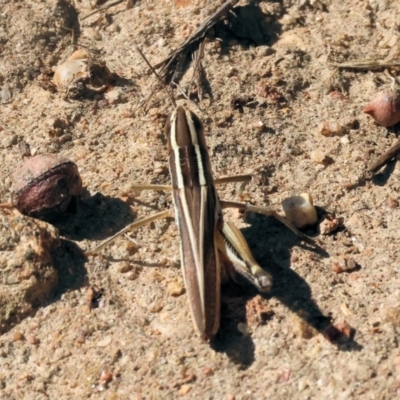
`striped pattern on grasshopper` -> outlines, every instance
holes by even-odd
[[[170,174],[172,182],[172,186],[154,185],[133,185],[134,190],[167,190],[172,191],[175,213],[175,219],[179,229],[180,239],[181,264],[194,326],[201,337],[208,341],[218,332],[220,316],[220,289],[222,272],[220,260],[228,267],[228,275],[234,278],[236,274],[240,274],[260,291],[267,292],[273,283],[270,275],[260,267],[254,259],[242,233],[233,224],[223,221],[221,209],[231,207],[275,217],[300,237],[307,240],[308,238],[273,210],[236,202],[219,200],[215,185],[221,183],[247,181],[251,179],[249,175],[214,180],[202,124],[198,117],[186,108],[179,105],[171,115],[165,127],[168,144]],[[99,246],[94,252],[98,252],[117,237],[126,232],[137,228],[151,221],[171,215],[169,210],[134,222]]]

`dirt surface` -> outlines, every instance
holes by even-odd
[[[281,200],[305,192],[311,193],[320,215],[328,211],[342,222],[338,230],[328,235],[318,234],[318,227],[306,231],[319,246],[305,244],[275,219],[251,214],[244,219],[237,211],[227,211],[224,216],[241,228],[259,264],[273,275],[274,286],[267,296],[232,283],[223,286],[220,332],[212,343],[201,342],[192,325],[180,267],[178,231],[172,219],[157,221],[131,234],[139,247],[123,236],[96,257],[85,257],[84,253],[137,218],[173,207],[169,192],[133,192],[133,183],[170,183],[163,126],[173,107],[133,45],[138,44],[152,64],[158,64],[183,42],[220,4],[209,1],[139,0],[127,9],[126,1],[81,21],[91,10],[89,1],[2,1],[0,19],[0,111],[0,201],[10,199],[13,172],[23,163],[18,143],[28,141],[34,154],[61,154],[78,164],[86,191],[76,215],[69,215],[57,223],[61,239],[53,241],[52,262],[58,273],[58,287],[46,291],[46,299],[6,321],[0,340],[0,399],[168,399],[179,398],[220,399],[393,399],[400,395],[400,355],[398,344],[400,325],[400,249],[399,166],[393,163],[370,179],[363,179],[368,165],[397,141],[398,128],[382,128],[361,111],[379,91],[391,89],[392,79],[384,70],[336,70],[328,63],[363,59],[400,60],[399,2],[383,0],[327,0],[238,2],[232,12],[208,33],[202,63],[205,72],[200,85],[191,85],[191,103],[175,90],[175,96],[203,120],[215,177],[247,173],[253,174],[253,180],[240,195],[236,184],[219,186],[220,197],[270,207],[282,213]],[[79,47],[89,50],[105,63],[115,76],[106,90],[72,98],[52,85],[52,68],[63,62]],[[319,125],[328,121],[339,123],[345,130],[333,136],[321,135]],[[15,243],[14,223],[1,230],[3,243]],[[192,63],[179,83],[185,91],[194,72]],[[357,268],[339,274],[332,271],[345,262]],[[2,289],[1,308],[8,305],[7,294],[15,291]],[[2,222],[19,216],[16,211],[6,210]],[[10,295],[9,302],[15,306],[15,296]],[[12,268],[3,261],[1,268]]]

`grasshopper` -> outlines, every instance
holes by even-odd
[[[231,177],[214,180],[202,123],[193,112],[182,106],[178,106],[167,121],[165,128],[169,158],[169,167],[172,185],[133,185],[133,190],[163,190],[172,192],[175,218],[179,231],[181,241],[180,246],[181,265],[190,306],[193,323],[199,335],[205,340],[213,339],[219,328],[220,314],[220,288],[224,265],[229,276],[241,275],[261,292],[267,292],[272,284],[272,277],[258,265],[254,259],[243,235],[233,224],[223,220],[222,209],[231,208],[254,212],[274,217],[283,223],[297,235],[305,240],[309,238],[299,231],[289,222],[271,209],[259,207],[237,202],[220,200],[216,190],[216,184],[232,182],[248,182],[252,177],[248,175]],[[93,251],[97,253],[119,236],[155,220],[171,216],[171,211],[167,210],[134,222],[107,240]]]

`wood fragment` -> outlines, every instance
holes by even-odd
[[[194,69],[193,70],[193,74],[188,86],[188,92],[190,95],[191,86],[194,81],[197,91],[200,102],[203,98],[202,79],[204,75],[204,69],[201,62],[204,55],[205,44],[207,40],[205,38],[201,43],[199,47],[198,51],[193,54],[192,58],[195,63]]]
[[[195,44],[204,37],[207,32],[224,16],[228,13],[231,9],[239,0],[228,0],[218,8],[216,12],[206,19],[190,37],[186,39],[184,43],[177,49],[171,52],[169,56],[159,63],[154,66],[154,70],[155,69],[163,68],[163,75],[166,76],[170,75],[169,72],[172,66],[182,58],[185,60],[186,56],[189,51],[190,46]]]
[[[398,142],[382,155],[377,158],[368,168],[368,172],[370,172],[374,173],[393,159],[400,153],[400,141],[398,141]]]
[[[328,63],[328,65],[332,66],[339,69],[348,69],[369,70],[375,70],[389,68],[400,68],[400,63],[393,63],[385,61],[375,60],[356,60],[358,61],[353,61],[342,63]]]

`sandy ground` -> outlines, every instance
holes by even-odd
[[[397,141],[398,128],[383,129],[361,110],[378,92],[389,89],[393,81],[384,71],[342,70],[338,72],[328,63],[363,59],[400,60],[399,2],[386,0],[324,0],[239,2],[231,15],[208,32],[202,63],[205,74],[202,85],[192,91],[192,104],[176,91],[175,95],[203,120],[215,177],[247,173],[255,177],[239,197],[237,184],[218,187],[221,198],[268,206],[282,213],[281,201],[289,196],[309,191],[320,210],[328,211],[342,221],[340,229],[329,235],[320,235],[317,228],[306,231],[317,241],[318,247],[307,245],[274,219],[252,214],[243,219],[237,211],[227,211],[225,217],[241,228],[259,264],[273,275],[274,286],[267,296],[232,283],[223,286],[220,332],[212,343],[203,343],[194,333],[180,268],[178,231],[172,219],[157,221],[131,234],[139,244],[139,248],[123,236],[96,257],[85,257],[84,252],[137,218],[173,207],[168,192],[133,192],[132,183],[170,183],[162,126],[173,107],[133,46],[136,42],[154,65],[179,46],[220,5],[213,1],[141,0],[127,9],[125,2],[83,20],[79,19],[90,12],[90,1],[1,1],[0,21],[0,201],[10,199],[13,172],[23,163],[18,144],[26,140],[35,154],[51,153],[66,156],[78,164],[86,191],[77,213],[58,222],[59,240],[51,226],[31,221],[11,210],[2,210],[1,274],[0,399],[167,399],[180,398],[221,399],[393,399],[400,395],[400,357],[398,339],[400,324],[400,243],[399,168],[394,162],[371,179],[363,179],[367,165]],[[51,87],[51,68],[66,60],[76,48],[87,48],[105,61],[109,69],[118,76],[105,93],[73,100]],[[346,127],[344,134],[326,137],[320,134],[317,126],[329,120]],[[354,270],[338,274],[331,271],[337,257],[346,256],[358,265]],[[190,66],[180,84],[185,89],[193,73]],[[232,108],[232,99],[247,97],[247,104]],[[153,93],[145,112],[138,106]],[[18,271],[23,263],[24,277]]]

